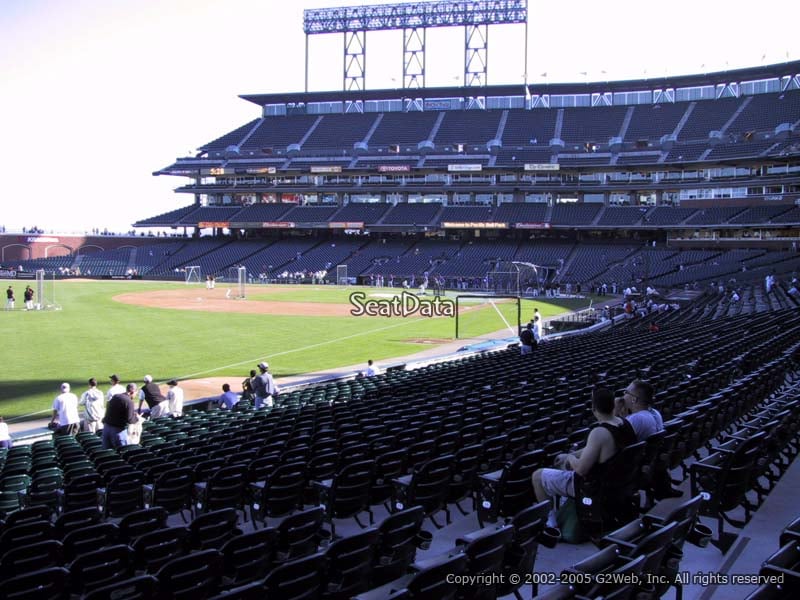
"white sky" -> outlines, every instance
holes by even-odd
[[[0,222],[10,230],[36,225],[48,231],[83,231],[97,227],[124,232],[134,221],[189,204],[192,197],[171,192],[186,179],[150,175],[180,156],[190,155],[200,145],[260,115],[259,107],[237,98],[237,94],[300,91],[304,84],[304,42],[301,11],[305,8],[386,3],[379,1],[291,0],[2,0],[0,11],[0,165],[4,174]],[[546,71],[548,82],[623,79],[718,70],[800,59],[800,3],[795,0],[767,0],[757,3],[734,0],[675,0],[663,3],[627,0],[557,2],[529,0],[529,82],[542,81]],[[463,66],[463,28],[427,30],[427,85],[452,85],[461,81]],[[489,34],[489,84],[523,82],[523,26],[491,26]],[[398,31],[367,34],[367,88],[397,87],[402,75],[402,37]],[[310,89],[341,89],[342,35],[310,37]]]

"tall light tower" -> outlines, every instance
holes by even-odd
[[[308,92],[309,35],[342,33],[344,53],[343,91],[365,90],[366,56],[366,35],[368,31],[403,30],[403,88],[425,88],[425,53],[427,28],[463,26],[465,35],[463,85],[467,87],[488,85],[488,25],[525,24],[525,43],[524,71],[527,75],[527,0],[474,0],[466,1],[436,0],[436,1],[305,10],[303,27],[306,35],[305,54],[305,91]]]

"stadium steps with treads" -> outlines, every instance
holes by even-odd
[[[677,139],[681,132],[684,126],[690,117],[693,112],[697,102],[690,102],[680,120],[671,134]]]

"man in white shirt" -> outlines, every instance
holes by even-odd
[[[8,449],[13,446],[13,441],[10,435],[8,425],[4,421],[2,417],[0,417],[0,448],[4,448]]]
[[[52,422],[57,424],[56,435],[74,435],[78,432],[80,420],[78,412],[78,397],[70,391],[70,384],[65,382],[60,387],[61,393],[55,398],[52,409],[53,409]]]
[[[173,416],[177,417],[182,416],[184,396],[184,390],[179,386],[177,381],[173,379],[168,382],[169,390],[167,394],[167,398],[169,407],[169,413]]]
[[[94,377],[88,380],[89,387],[82,395],[80,399],[79,404],[84,407],[84,422],[87,430],[95,433],[102,428],[102,420],[105,414],[105,399],[103,394],[97,387],[97,382]]]
[[[125,393],[126,389],[125,387],[121,385],[118,375],[112,374],[109,378],[112,385],[111,386],[106,394],[107,402],[115,395]]]
[[[379,369],[373,365],[373,360],[369,358],[368,362],[368,366],[365,372],[365,376],[367,377],[371,377],[375,376],[379,374]]]

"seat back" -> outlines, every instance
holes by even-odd
[[[95,589],[84,596],[84,600],[148,600],[157,597],[158,585],[158,581],[152,575],[141,575],[120,581]]]
[[[5,580],[2,585],[0,592],[4,600],[66,600],[70,597],[69,580],[70,574],[68,570],[62,567],[52,567],[54,568],[43,569],[24,574]]]
[[[63,547],[60,542],[53,540],[47,540],[36,543],[24,545],[8,549],[3,548],[3,554],[0,560],[0,581],[22,574],[43,569],[63,566]]]
[[[221,553],[217,550],[204,550],[192,554],[172,559],[161,567],[158,572],[157,577],[163,595],[176,600],[206,598],[217,592],[221,584],[223,569],[223,559]]]
[[[513,517],[510,522],[514,529],[514,535],[504,557],[503,572],[507,575],[498,587],[498,595],[506,595],[513,592],[524,584],[525,577],[518,578],[516,584],[512,583],[511,574],[524,574],[533,573],[535,563],[538,552],[538,538],[546,526],[546,522],[551,505],[551,501],[547,500],[522,510]]]
[[[261,597],[270,598],[279,598],[283,600],[310,600],[318,598],[324,579],[324,567],[325,563],[323,554],[319,553],[290,561],[274,569],[266,578],[263,583],[266,593]]]
[[[329,500],[328,513],[335,518],[345,518],[353,516],[365,510],[369,505],[369,494],[375,467],[373,461],[364,461],[351,464],[343,468],[333,480]]]
[[[120,538],[119,528],[115,524],[106,522],[72,530],[64,536],[63,541],[65,560],[70,561],[78,555],[100,549],[109,546],[117,544]]]
[[[411,600],[434,598],[438,600],[451,600],[455,598],[460,586],[454,580],[454,576],[464,575],[467,571],[467,559],[465,555],[460,554],[427,568],[413,576],[406,586]]]
[[[251,582],[264,577],[272,567],[276,547],[277,533],[276,528],[267,528],[232,537],[221,548],[224,564],[224,573],[234,584],[239,585]]]
[[[452,475],[453,455],[446,455],[427,462],[420,467],[419,471],[413,474],[407,497],[407,506],[419,505],[423,507],[427,515],[431,515],[444,507],[449,483]]]
[[[244,487],[246,480],[246,468],[242,465],[232,465],[220,469],[212,475],[207,484],[204,510],[215,510],[232,506],[242,506]]]
[[[70,565],[70,581],[73,592],[78,593],[109,585],[117,581],[131,577],[134,573],[134,551],[126,545],[115,545],[79,555]]]
[[[155,506],[156,507],[147,508],[130,513],[121,519],[118,525],[121,539],[129,543],[144,534],[163,528],[167,526],[168,513],[163,507]]]
[[[333,543],[325,553],[326,567],[326,596],[345,599],[367,590],[371,579],[374,552],[380,536],[379,530],[373,528],[339,540]]]
[[[318,541],[317,535],[321,528],[324,516],[324,510],[320,507],[316,507],[287,517],[278,525],[278,546],[276,558],[280,563],[311,554],[317,551]]]
[[[105,497],[103,501],[105,515],[111,517],[121,517],[127,514],[143,507],[142,487],[144,484],[144,478],[142,474],[136,471],[132,471],[122,475],[120,475],[111,480],[105,489]]]
[[[189,542],[192,548],[198,549],[221,548],[226,541],[241,532],[237,529],[237,514],[235,508],[225,508],[197,516],[189,525]]]
[[[405,572],[407,567],[414,561],[417,547],[417,538],[425,518],[425,513],[422,507],[416,506],[393,514],[386,518],[378,527],[380,534],[378,546],[374,559],[374,565],[373,578],[376,585],[381,585],[399,577]]]
[[[502,572],[506,554],[516,529],[511,525],[506,525],[490,533],[480,536],[469,543],[464,549],[464,554],[467,558],[467,573],[471,575],[489,575]],[[497,594],[497,585],[493,582],[494,577],[486,577],[490,584],[483,583],[463,586],[459,592],[460,598],[495,598]]]
[[[186,553],[188,542],[188,530],[184,527],[169,527],[144,534],[134,541],[132,546],[136,554],[135,556],[137,567],[145,570],[149,573],[153,573],[167,562]]]
[[[264,512],[269,516],[281,516],[289,513],[297,508],[301,504],[303,492],[306,482],[306,471],[305,464],[301,462],[295,462],[282,465],[275,469],[268,479],[261,495],[261,502]]]
[[[188,467],[179,467],[164,471],[156,477],[153,488],[152,498],[148,498],[145,506],[157,506],[161,507],[171,514],[182,510],[191,506],[191,497],[194,480],[193,470]]]
[[[535,501],[532,480],[533,471],[543,465],[544,453],[541,449],[520,455],[504,468],[495,497],[491,500],[496,509],[499,516],[510,517],[527,507],[531,506]]]

